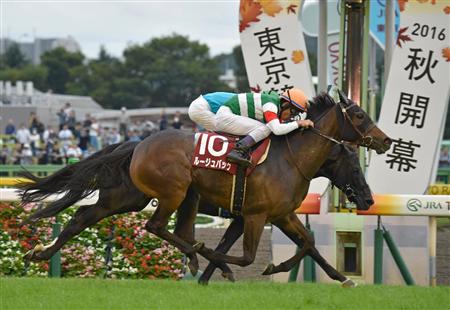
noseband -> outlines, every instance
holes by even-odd
[[[354,189],[352,188],[350,184],[346,184],[343,190],[343,191],[347,197],[349,201],[353,202],[357,196]]]

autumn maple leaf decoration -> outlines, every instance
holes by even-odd
[[[250,87],[251,91],[255,93],[259,93],[261,92],[261,88],[259,84],[258,83],[256,87]]]
[[[288,15],[290,13],[296,14],[296,11],[298,6],[293,4],[291,5],[290,5],[286,8],[287,10]]]
[[[402,13],[405,9],[405,5],[407,1],[408,3],[408,0],[398,0],[399,8]]]
[[[401,44],[407,41],[413,41],[410,37],[409,35],[405,34],[405,33],[408,28],[409,27],[404,27],[399,30],[397,40],[397,44],[399,47],[403,47],[402,46]]]
[[[299,50],[296,50],[292,52],[292,54],[291,59],[294,64],[297,64],[303,62],[304,58],[304,54],[303,51]]]
[[[255,2],[252,0],[243,0],[241,1],[240,10],[240,19],[239,32],[242,32],[244,30],[248,27],[249,27],[251,22],[256,22],[260,21],[257,17],[262,14],[261,6],[259,3]]]
[[[446,60],[446,62],[449,62],[450,60],[450,47],[449,47],[442,49],[442,55]]]
[[[280,5],[279,5],[277,0],[263,0],[259,2],[261,5],[263,9],[264,13],[272,17],[273,17],[283,9]]]
[[[443,10],[444,10],[445,14],[448,14],[446,15],[450,14],[450,6],[446,6]]]

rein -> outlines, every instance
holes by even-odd
[[[352,107],[357,106],[355,102],[346,108],[342,104],[342,102],[338,102],[339,107],[341,112],[344,117],[344,125],[347,121],[351,125],[354,131],[359,135],[361,139],[361,143],[355,145],[366,147],[370,147],[373,142],[373,136],[367,136],[366,133],[370,131],[375,125],[374,123],[366,129],[364,133],[361,132],[353,122],[347,112],[347,110],[351,109]],[[313,127],[308,129],[323,138],[324,138],[334,143],[339,145],[348,144],[352,145],[356,143],[352,143],[345,141],[339,141],[330,136],[324,134],[319,130]],[[318,120],[323,117],[323,115],[318,118]]]
[[[310,130],[314,133],[334,143],[339,145],[343,145],[343,142],[337,140],[332,137],[329,136],[324,134],[319,130],[313,127],[312,127],[308,129]]]
[[[305,174],[295,160],[295,159],[291,146],[289,142],[288,135],[285,135],[286,142],[288,147],[289,154],[289,158],[298,171],[306,180],[310,182],[312,180],[313,176],[309,177],[305,175]],[[331,141],[338,144],[342,145],[342,143],[331,137],[324,134],[317,129],[313,128],[308,128],[308,129],[322,137]],[[326,111],[315,120],[316,122],[322,118],[326,115],[331,111],[331,109]],[[304,127],[299,130],[304,131]]]
[[[292,149],[289,142],[288,135],[285,135],[286,142],[288,147],[289,155],[290,155],[289,158],[290,160],[294,165],[300,174],[301,175],[309,182],[312,180],[312,177],[309,177],[305,175],[297,163],[296,163]]]

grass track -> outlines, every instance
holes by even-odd
[[[263,282],[242,282],[236,283],[214,282],[205,287],[191,281],[112,280],[90,279],[0,278],[0,309],[126,309],[290,309],[419,309],[423,310],[438,309],[449,309],[450,301],[450,287],[430,287],[380,286],[366,285],[351,289],[343,289],[339,285],[291,283],[287,284]]]

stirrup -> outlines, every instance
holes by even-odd
[[[241,151],[234,149],[227,155],[227,160],[232,163],[233,163],[246,167],[251,166],[252,164],[250,160],[242,157],[246,155]]]

